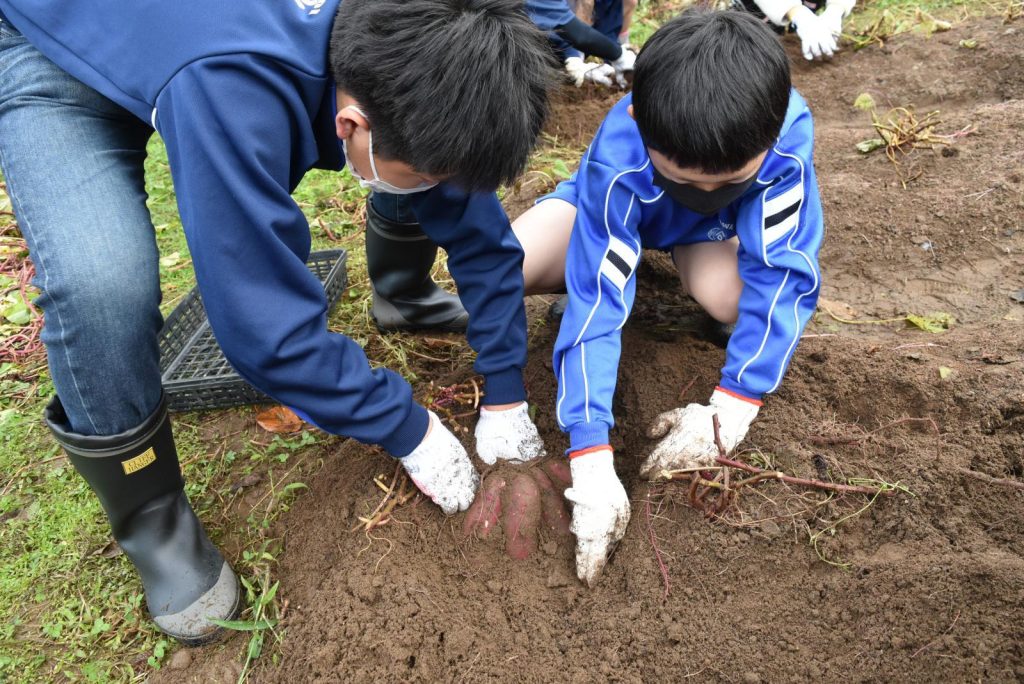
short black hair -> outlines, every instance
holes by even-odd
[[[682,167],[699,169],[710,174],[727,173],[739,170],[775,143],[784,121],[790,97],[791,83],[789,59],[777,37],[764,23],[743,12],[727,10],[718,11],[693,8],[662,26],[647,42],[636,60],[633,84],[633,104],[636,121],[646,146],[663,154]]]
[[[343,0],[334,20],[330,49],[330,64],[337,86],[360,102],[374,133],[374,151],[383,158],[403,161],[421,173],[444,178],[468,190],[493,190],[503,183],[510,183],[522,172],[548,114],[548,98],[555,77],[554,60],[545,36],[527,17],[521,0]]]

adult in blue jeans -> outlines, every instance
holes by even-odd
[[[158,255],[144,188],[145,144],[156,128],[166,145],[184,229],[212,328],[229,361],[247,381],[325,430],[381,446],[400,460],[416,485],[448,514],[470,505],[479,477],[465,450],[435,416],[414,401],[410,385],[391,370],[371,368],[359,344],[326,328],[327,303],[321,285],[304,265],[310,249],[309,225],[290,194],[309,168],[348,169],[373,191],[367,242],[377,321],[382,328],[465,325],[487,388],[475,439],[482,460],[529,460],[544,450],[526,410],[522,371],[527,356],[521,249],[493,190],[521,171],[542,127],[549,84],[546,42],[514,0],[316,0],[269,3],[129,3],[113,11],[103,0],[0,0],[0,161],[13,207],[37,268],[49,365],[58,397],[46,408],[46,422],[107,512],[115,537],[141,576],[150,613],[161,630],[187,644],[204,643],[218,634],[210,618],[230,618],[240,608],[236,575],[203,530],[186,497],[161,385],[157,339],[161,327]],[[438,293],[429,278],[436,243],[446,249],[462,303]]]

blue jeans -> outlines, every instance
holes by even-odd
[[[22,234],[26,238],[37,273],[34,284],[43,292],[37,303],[43,310],[45,323],[42,334],[52,379],[74,432],[85,435],[115,435],[140,424],[156,409],[162,391],[157,338],[161,325],[158,253],[153,225],[146,204],[143,167],[146,144],[153,130],[128,112],[58,68],[31,45],[5,20],[0,19],[0,165]]]

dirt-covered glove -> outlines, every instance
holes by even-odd
[[[479,476],[466,451],[453,434],[445,427],[434,413],[430,411],[430,430],[418,447],[408,455],[400,459],[407,473],[417,488],[441,508],[447,516],[468,508],[472,502],[479,484]]]
[[[834,37],[837,38],[842,34],[843,23],[845,19],[851,12],[855,4],[855,0],[832,0],[826,4],[826,8],[819,17],[822,22],[827,26]]]
[[[612,449],[606,446],[591,450],[585,450],[572,455],[570,463],[573,486],[565,490],[565,496],[573,505],[571,530],[576,536],[576,556],[577,576],[590,587],[604,568],[613,545],[621,539],[625,532],[630,516],[630,507],[627,495],[614,470]]]
[[[751,424],[758,414],[762,402],[730,393],[717,387],[710,400],[709,405],[693,404],[661,414],[647,434],[653,438],[662,438],[641,468],[640,475],[648,479],[656,479],[663,470],[679,470],[713,466],[719,454],[714,436],[713,415],[719,416],[721,442],[727,453],[732,452],[744,438]]]
[[[619,58],[610,63],[614,69],[617,76],[624,76],[633,72],[636,59],[636,54],[630,49],[623,47],[622,52]]]
[[[475,436],[478,455],[485,464],[492,465],[499,459],[515,462],[525,462],[546,455],[543,442],[536,427],[530,418],[527,402],[523,402],[519,406],[505,410],[490,410],[485,407],[481,407],[479,420],[475,430]]]
[[[598,66],[594,64],[587,64],[581,57],[575,56],[566,58],[564,62],[564,68],[570,79],[576,87],[581,87],[586,79],[586,74],[591,70]]]
[[[794,12],[791,18],[792,23],[796,26],[797,33],[802,43],[802,51],[805,58],[811,60],[818,58],[831,57],[837,49],[835,38],[832,33],[830,26],[811,10],[801,4]]]

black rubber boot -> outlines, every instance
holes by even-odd
[[[373,304],[371,312],[378,328],[384,332],[425,329],[436,329],[454,332],[464,332],[468,323],[468,316],[457,295],[448,293],[434,283],[430,274],[434,264],[438,247],[422,230],[419,223],[399,223],[383,218],[368,201],[366,240],[367,267],[373,290]]]
[[[158,628],[190,647],[216,640],[224,631],[207,618],[227,620],[237,616],[241,606],[241,596],[236,575],[209,538],[192,509],[185,492],[165,400],[143,424],[122,434],[106,437],[94,437],[72,433],[61,402],[55,398],[46,409],[44,418],[74,466],[94,490],[108,516],[115,538],[141,577],[150,614]]]

